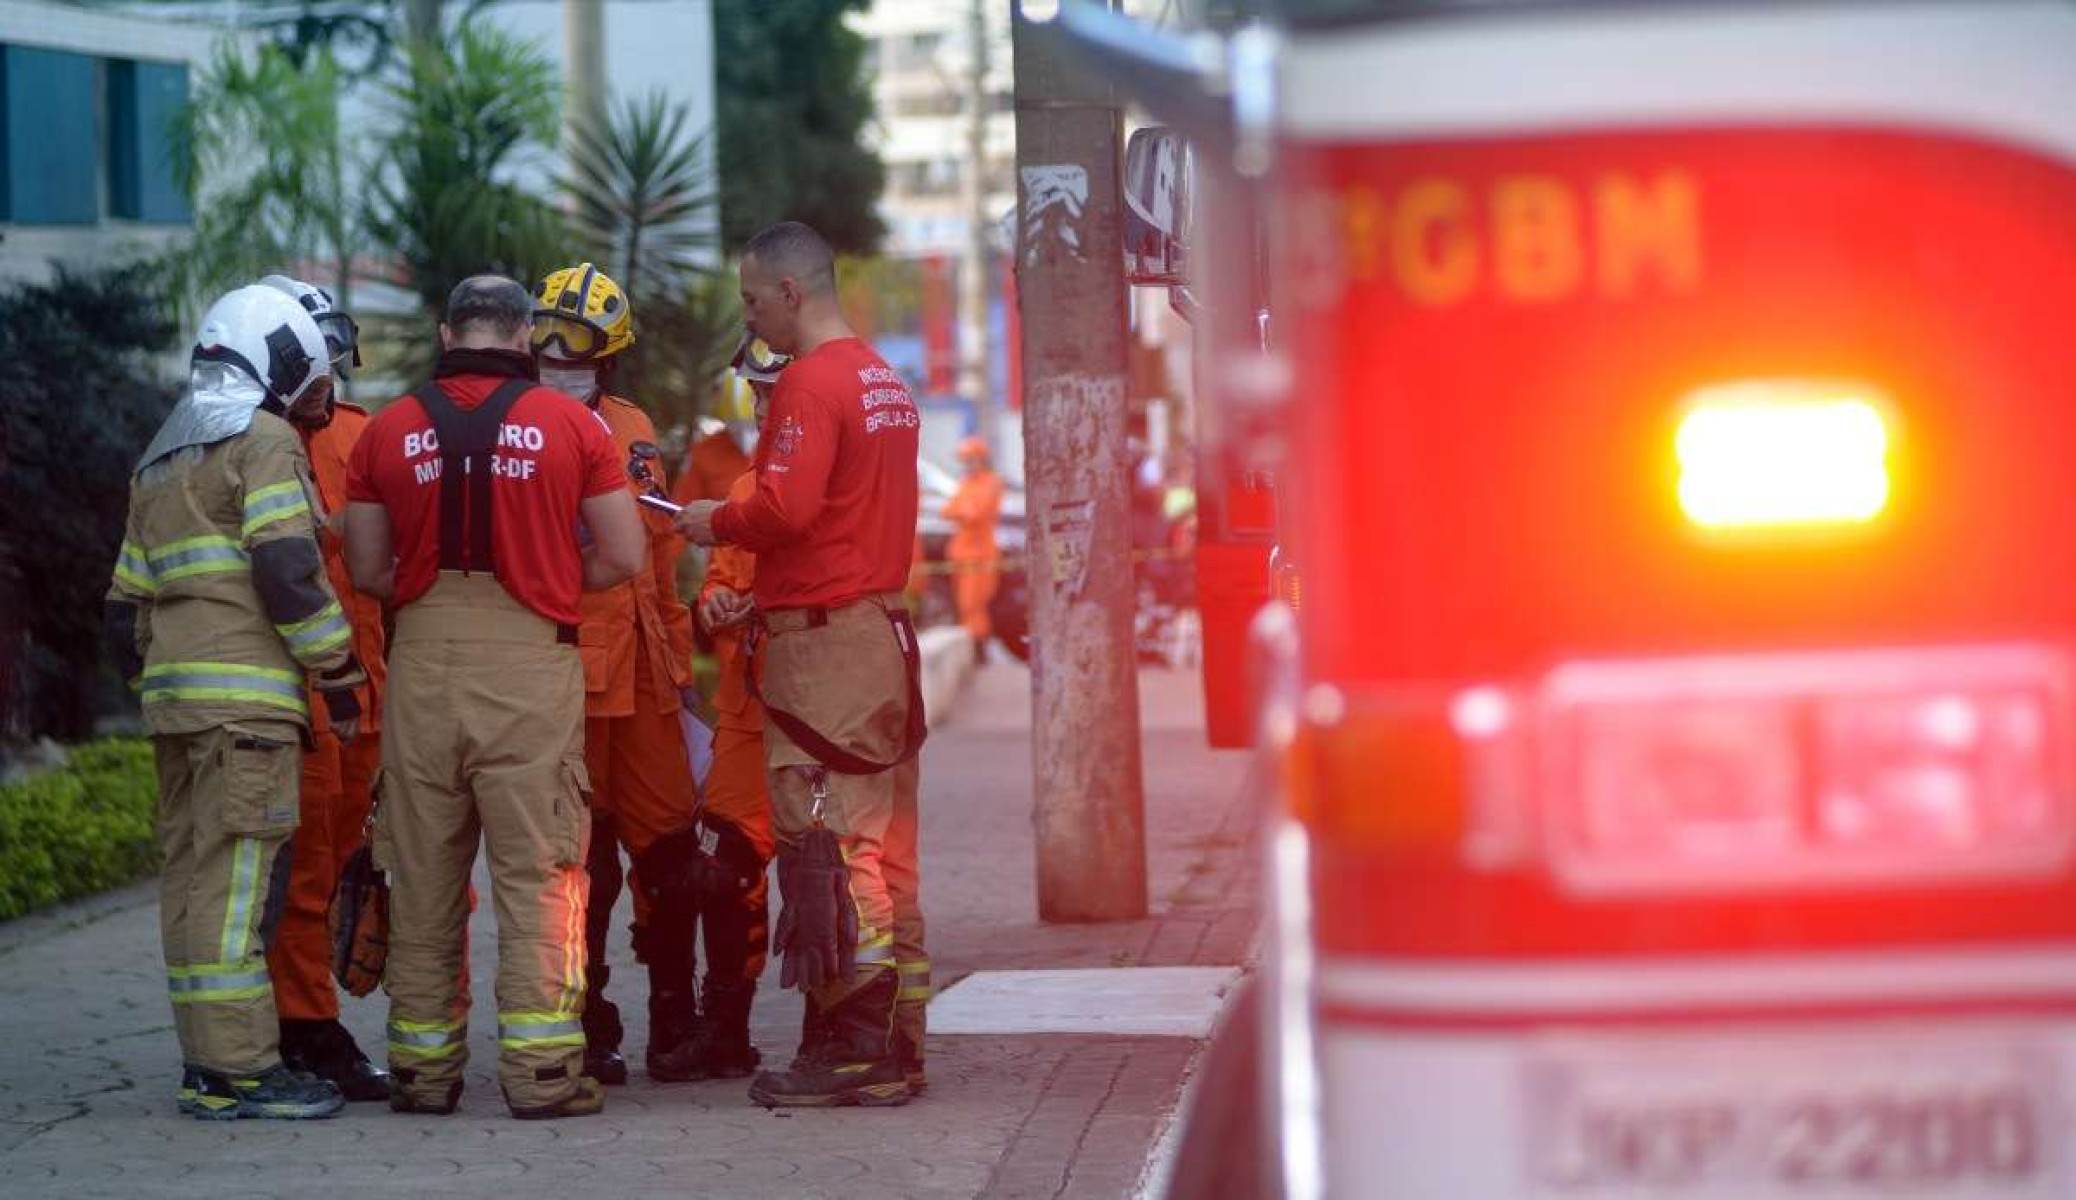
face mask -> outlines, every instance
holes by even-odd
[[[596,389],[596,372],[594,368],[575,366],[562,366],[543,361],[539,368],[539,383],[564,392],[588,403]]]

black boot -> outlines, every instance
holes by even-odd
[[[334,1084],[348,1102],[379,1102],[389,1099],[391,1078],[388,1072],[372,1064],[343,1025],[335,1019],[313,1020],[280,1020],[280,1051],[284,1064],[292,1070],[305,1072]]]
[[[316,1119],[334,1116],[343,1106],[344,1100],[335,1084],[279,1064],[248,1077],[232,1076],[190,1064],[185,1067],[177,1105],[183,1113],[203,1120],[234,1120],[242,1118]]]
[[[751,1100],[766,1107],[899,1106],[912,1098],[901,1067],[893,1056],[891,1036],[897,984],[893,971],[881,971],[876,979],[830,1009],[824,1016],[828,1037],[822,1045],[800,1056],[805,1060],[786,1072],[766,1072],[758,1075],[750,1090]]]
[[[737,979],[718,979],[710,972],[706,978],[702,997],[707,1038],[706,1063],[708,1077],[714,1078],[742,1078],[754,1073],[762,1057],[750,1041],[748,1022],[756,990],[756,982]]]
[[[624,1034],[624,1025],[617,1005],[605,996],[604,991],[611,978],[611,967],[604,965],[587,968],[587,981],[581,1022],[586,1036],[583,1073],[605,1085],[624,1085],[628,1077],[628,1068],[621,1050]]]
[[[701,898],[700,920],[706,963],[702,1000],[708,1036],[708,1065],[711,1078],[740,1078],[752,1074],[762,1059],[750,1041],[748,1024],[757,985],[749,964],[764,957],[768,935],[768,911],[754,882],[761,879],[765,863],[731,825],[715,823],[722,831],[722,860],[736,867],[736,878],[753,881],[741,892],[727,887]]]
[[[789,1066],[789,1070],[798,1071],[823,1053],[831,1036],[830,1024],[811,995],[803,994],[803,1009],[799,1047]]]
[[[923,1095],[927,1088],[927,1080],[923,1048],[919,1041],[911,1037],[897,1025],[893,1035],[893,1055],[900,1064],[911,1093],[917,1096]]]
[[[656,926],[636,929],[650,977],[649,1016],[649,1039],[645,1057],[649,1076],[657,1082],[690,1082],[706,1079],[704,1023],[698,1008],[693,961],[693,925],[690,920],[667,919],[658,913]]]

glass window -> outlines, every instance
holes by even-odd
[[[36,47],[0,44],[0,219],[23,224],[94,224],[100,219],[99,132],[96,60],[90,56]]]
[[[188,75],[186,65],[110,60],[106,65],[108,108],[110,127],[108,144],[111,216],[152,223],[185,223],[191,220],[190,200],[180,185],[174,157],[174,128],[187,101]]]

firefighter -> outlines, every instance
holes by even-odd
[[[494,275],[463,280],[448,297],[433,381],[386,406],[366,427],[349,461],[346,554],[354,585],[391,603],[395,611],[374,853],[391,880],[391,938],[384,984],[391,998],[388,1044],[393,1110],[451,1114],[462,1092],[469,1002],[465,949],[469,881],[479,838],[486,843],[500,941],[496,991],[500,1084],[512,1115],[531,1120],[600,1112],[604,1089],[582,1071],[588,777],[583,756],[583,670],[577,647],[580,592],[621,585],[644,564],[645,537],[611,433],[583,404],[536,381],[531,342],[533,298],[522,284]]]
[[[757,484],[745,501],[693,503],[678,517],[678,527],[692,542],[736,545],[758,554],[754,587],[759,645],[749,675],[766,703],[766,765],[777,836],[783,904],[778,945],[810,1005],[800,1052],[790,1070],[762,1072],[751,1086],[751,1099],[766,1106],[899,1105],[911,1098],[907,1063],[920,1073],[920,1044],[910,1053],[894,1037],[901,960],[923,963],[913,836],[897,828],[897,813],[912,808],[923,716],[916,688],[914,631],[902,598],[916,526],[919,411],[897,375],[848,327],[837,303],[831,249],[813,229],[788,221],[752,237],[741,262],[741,283],[749,327],[774,350],[793,357],[776,385],[756,460]]]
[[[967,437],[959,444],[958,457],[966,472],[953,496],[946,503],[941,514],[956,525],[947,545],[945,558],[951,570],[955,607],[959,622],[973,639],[976,660],[985,661],[985,647],[991,632],[989,607],[999,585],[999,552],[995,533],[1005,489],[1001,478],[992,468],[987,444],[979,437]]]
[[[731,435],[726,424],[718,418],[707,416],[699,419],[695,431],[695,438],[685,452],[683,465],[677,480],[670,488],[671,498],[680,505],[702,499],[719,500],[725,497],[734,481],[751,468],[751,461]]]
[[[389,1073],[373,1066],[339,1020],[339,1002],[332,975],[328,909],[342,869],[361,843],[380,755],[379,712],[385,653],[380,601],[353,589],[344,564],[342,537],[347,457],[369,415],[362,409],[336,399],[336,387],[324,406],[313,410],[291,409],[288,415],[302,440],[324,516],[317,530],[327,578],[340,600],[352,631],[354,651],[368,678],[356,694],[361,713],[355,738],[343,742],[331,727],[323,706],[312,702],[309,747],[302,758],[300,823],[290,845],[289,883],[278,929],[268,948],[284,1063],[335,1083],[349,1102],[387,1100]],[[260,281],[291,297],[311,315],[323,337],[335,381],[359,361],[356,326],[323,289],[279,274]]]
[[[725,888],[706,898],[701,910],[702,940],[707,949],[705,985],[709,996],[737,996],[732,1005],[707,1004],[715,1077],[746,1076],[760,1062],[746,1028],[750,1004],[765,964],[769,933],[767,867],[776,849],[766,780],[762,706],[750,696],[747,675],[750,662],[744,642],[754,611],[755,554],[739,546],[720,546],[713,551],[699,595],[698,617],[713,641],[718,665],[712,766],[707,777],[703,823],[716,830],[717,851],[727,844],[735,868],[723,881],[744,880],[747,886]],[[746,337],[736,353],[733,370],[752,390],[754,411],[760,430],[767,415],[770,391],[788,360]],[[756,472],[745,469],[726,491],[728,500],[744,500],[755,492]]]
[[[162,939],[175,1025],[185,1064],[177,1099],[180,1111],[205,1119],[325,1117],[344,1103],[336,1085],[283,1064],[273,984],[266,953],[283,905],[291,856],[284,851],[298,823],[298,750],[308,722],[307,680],[312,674],[335,737],[351,742],[360,713],[356,690],[363,681],[345,612],[327,580],[319,549],[308,461],[290,419],[323,412],[333,384],[324,340],[311,316],[281,292],[257,284],[229,292],[207,310],[191,355],[190,391],[165,420],[139,461],[108,605],[108,628],[120,665],[139,688],[158,769]]]
[[[605,995],[611,969],[605,961],[610,919],[622,885],[621,845],[635,865],[633,945],[650,978],[647,1068],[653,1080],[684,1081],[706,1078],[704,1034],[693,971],[698,900],[684,886],[695,876],[681,859],[700,848],[697,836],[685,836],[697,821],[698,799],[678,718],[684,693],[692,686],[692,617],[676,588],[676,562],[683,545],[664,514],[643,509],[648,561],[629,583],[583,597],[579,645],[585,680],[585,755],[592,786],[593,832],[589,868],[592,891],[586,930],[587,986],[584,1008],[587,1072],[607,1085],[626,1082],[619,1009]],[[587,263],[551,273],[537,291],[532,340],[543,382],[583,401],[610,429],[623,464],[642,446],[653,461],[656,431],[637,404],[608,392],[623,355],[635,340],[630,304],[614,280]],[[642,485],[623,475],[623,485],[636,491]]]

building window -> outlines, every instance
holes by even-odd
[[[35,47],[0,45],[0,220],[23,224],[55,225],[94,224],[100,219],[99,134],[96,60],[90,56]]]
[[[108,148],[111,216],[123,219],[155,223],[182,224],[192,220],[189,199],[181,185],[174,158],[175,126],[187,101],[188,74],[186,65],[109,60],[106,65],[109,130]]]

